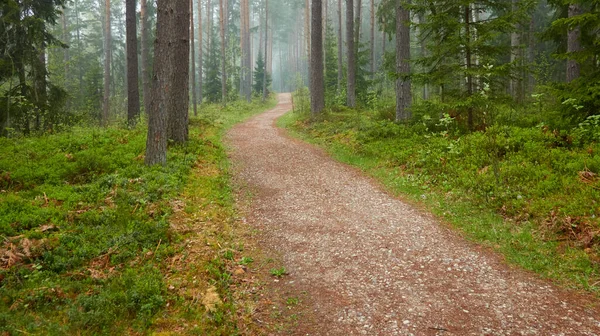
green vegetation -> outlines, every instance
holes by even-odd
[[[385,109],[351,111],[342,107],[326,113],[319,122],[310,121],[308,115],[299,113],[289,114],[280,119],[279,123],[289,128],[294,134],[328,149],[336,159],[361,168],[382,182],[393,192],[425,206],[438,216],[464,232],[467,237],[490,246],[504,255],[509,261],[564,283],[600,293],[600,146],[598,137],[600,126],[594,116],[578,126],[569,128],[539,123],[538,107],[532,105],[532,111],[499,110],[495,116],[496,123],[482,131],[467,133],[447,114],[440,118],[440,107],[430,100],[414,107],[415,118],[413,124],[400,124],[389,121],[394,115]]]
[[[76,128],[64,133],[14,139],[0,138],[0,333],[71,334],[118,334],[143,332],[152,326],[158,313],[187,300],[178,292],[172,291],[167,273],[172,272],[175,258],[188,253],[184,239],[191,233],[176,226],[179,213],[192,214],[210,208],[210,215],[202,219],[205,225],[232,221],[235,215],[230,187],[226,154],[222,144],[222,136],[225,129],[251,115],[266,110],[265,104],[234,102],[225,109],[211,105],[203,107],[199,117],[191,121],[189,144],[171,148],[167,166],[146,167],[143,163],[146,131],[142,126],[132,130],[89,128]],[[222,297],[227,297],[229,276],[225,254],[210,250],[194,261],[193,270],[204,287],[215,286]],[[233,300],[229,300],[227,308],[207,314],[201,304],[193,315],[205,315],[207,330],[235,332]],[[178,196],[182,194],[187,203],[183,208]]]

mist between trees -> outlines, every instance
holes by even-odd
[[[337,106],[379,108],[395,107],[394,121],[412,121],[420,106],[430,106],[440,117],[447,114],[469,131],[481,130],[496,122],[498,114],[490,106],[517,109],[535,104],[544,105],[559,113],[543,122],[555,123],[564,128],[575,126],[598,112],[598,31],[600,23],[597,1],[514,0],[510,1],[424,0],[401,1],[387,0],[271,0],[212,0],[168,1],[55,0],[40,2],[9,0],[0,5],[0,135],[10,136],[55,132],[75,124],[134,126],[142,115],[149,126],[147,164],[164,163],[167,140],[184,144],[187,140],[188,109],[198,114],[198,104],[217,103],[226,106],[228,102],[255,97],[265,100],[270,91],[289,92],[309,88],[312,114],[317,115],[324,109]]]

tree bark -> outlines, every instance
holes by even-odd
[[[110,88],[111,74],[110,76],[111,56],[111,13],[110,0],[105,0],[105,10],[104,27],[105,31],[104,42],[104,86],[103,107],[103,111],[101,124],[105,127],[108,126],[109,118],[109,112]]]
[[[264,61],[265,67],[263,73],[263,90],[262,101],[265,102],[267,97],[267,74],[269,61],[268,60],[268,12],[269,14],[268,7],[268,0],[265,0],[265,28],[264,26],[265,32],[265,38],[264,49],[265,63]]]
[[[136,0],[126,0],[126,36],[127,58],[127,75],[128,79],[127,83],[128,109],[128,123],[130,127],[135,126],[139,118],[140,110],[140,105],[138,81],[138,57],[137,38],[136,15]]]
[[[221,47],[221,77],[222,85],[222,100],[223,106],[226,106],[227,100],[227,89],[226,66],[226,61],[225,52],[226,48],[225,29],[225,13],[224,0],[219,1],[220,25]]]
[[[174,7],[174,20],[171,38],[171,42],[174,49],[174,54],[172,60],[170,79],[170,90],[168,96],[168,108],[169,140],[176,144],[182,144],[188,141],[189,134],[188,130],[189,120],[189,98],[190,44],[190,6],[187,1],[177,0]]]
[[[474,94],[473,82],[473,76],[471,72],[472,64],[471,36],[471,10],[470,5],[466,5],[464,9],[465,39],[466,39],[465,44],[466,74],[467,82],[467,96],[470,97]],[[474,122],[473,109],[470,105],[467,110],[468,114],[468,126],[470,130],[474,130]]]
[[[148,114],[150,111],[150,105],[151,97],[150,97],[152,90],[149,71],[148,66],[149,68],[149,32],[148,15],[147,0],[141,0],[140,8],[141,34],[141,54],[142,84],[143,104],[145,113]]]
[[[347,66],[347,105],[353,109],[356,105],[356,66],[356,54],[354,34],[355,34],[354,27],[354,9],[353,0],[346,0],[346,15],[347,59],[348,57]]]
[[[566,79],[568,83],[579,78],[580,76],[580,64],[576,60],[571,57],[573,53],[581,52],[581,26],[576,26],[568,30],[567,39],[567,52],[568,56],[567,63],[567,75]],[[569,5],[568,10],[568,17],[571,18],[582,14],[581,5],[576,3],[575,3]]]
[[[324,108],[325,104],[324,93],[324,79],[323,40],[322,36],[323,32],[322,27],[323,22],[322,17],[322,0],[312,0],[312,29],[311,38],[312,50],[310,68],[310,74],[311,112],[313,116],[320,114]]]
[[[150,165],[160,164],[162,165],[166,164],[167,144],[168,115],[167,108],[167,97],[169,90],[169,76],[171,72],[171,65],[174,54],[174,47],[170,38],[172,28],[171,27],[174,20],[174,5],[177,0],[157,0],[157,21],[155,45],[155,62],[156,66],[153,67],[152,86],[152,93],[148,115],[149,121],[146,148],[145,164]]]
[[[521,47],[521,42],[520,25],[515,23],[514,30],[511,34],[511,63],[519,69],[520,69],[520,64],[522,60]],[[511,77],[510,84],[510,94],[518,103],[522,102],[521,86],[522,80],[520,73],[516,73]],[[516,12],[518,8],[518,0],[512,0],[512,11]]]
[[[338,50],[338,71],[337,86],[337,90],[338,94],[341,93],[342,88],[343,76],[343,35],[342,12],[342,0],[338,0],[338,46],[337,44]]]
[[[375,73],[375,0],[371,0],[370,14],[370,20],[371,18],[370,25],[370,52],[371,74],[371,78],[374,79]]]
[[[309,0],[305,0],[305,9],[304,13],[305,25],[305,39],[306,49],[307,65],[310,64],[311,60],[310,61],[311,50],[310,35],[311,37],[310,16],[310,5]]]
[[[396,70],[398,77],[396,80],[396,121],[405,121],[411,118],[411,113],[410,109],[412,101],[411,89],[410,72],[410,21],[409,10],[403,6],[403,0],[396,0]]]
[[[199,51],[198,76],[198,100],[201,105],[203,102],[203,41],[202,12],[202,0],[198,0],[198,7],[197,5],[198,12],[198,42],[199,48],[198,46]]]
[[[193,10],[194,0],[189,0],[190,12],[190,26],[189,30],[190,38],[190,53],[191,51],[190,60],[191,65],[190,80],[191,90],[192,96],[192,100],[194,116],[198,115],[197,111],[196,82],[196,69],[195,46],[194,21]]]

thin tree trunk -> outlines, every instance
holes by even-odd
[[[371,0],[370,17],[371,21],[370,22],[371,27],[370,32],[370,49],[371,55],[370,53],[371,73],[371,78],[374,79],[375,73],[375,0]]]
[[[528,64],[533,64],[535,61],[536,41],[534,33],[535,33],[535,19],[532,14],[529,25],[528,48]],[[528,92],[529,94],[533,93],[534,86],[535,84],[535,80],[532,72],[528,70],[527,74],[528,78]]]
[[[324,93],[324,73],[322,27],[323,22],[322,17],[322,4],[321,0],[312,0],[312,30],[311,37],[312,51],[310,67],[310,74],[311,112],[313,116],[320,114],[324,108],[325,104]]]
[[[211,0],[207,0],[207,52],[210,52],[212,45],[212,40],[213,20],[213,10]]]
[[[267,97],[267,73],[268,69],[267,65],[269,64],[268,59],[268,47],[267,49],[268,43],[268,0],[265,0],[265,35],[264,51],[265,61],[264,63],[265,67],[263,73],[263,86],[262,91],[263,89],[262,101],[265,102]]]
[[[511,34],[511,56],[510,60],[514,67],[520,68],[519,64],[518,64],[521,58],[520,51],[520,42],[521,36],[519,30],[520,28],[518,24],[515,24],[514,30]],[[509,90],[512,97],[519,103],[521,102],[519,88],[520,77],[520,73],[514,73],[510,80]],[[512,0],[512,11],[515,12],[518,8],[518,0]]]
[[[355,47],[357,56],[355,57],[358,57],[358,51],[360,50],[361,30],[362,10],[362,0],[357,0],[356,18],[355,29]]]
[[[466,37],[465,46],[466,69],[467,85],[467,96],[470,97],[473,95],[473,76],[471,72],[472,64],[471,36],[471,29],[470,25],[471,17],[471,10],[469,5],[466,5],[464,9],[465,39]],[[473,108],[469,106],[468,109],[468,126],[470,130],[474,130],[474,123]]]
[[[194,0],[189,0],[190,12],[190,26],[189,30],[190,38],[190,53],[191,51],[190,59],[191,67],[190,78],[190,82],[192,97],[192,102],[193,106],[194,116],[198,115],[197,111],[196,82],[196,69],[195,46],[194,19],[193,10]]]
[[[337,91],[339,95],[342,89],[343,75],[343,35],[342,12],[342,0],[338,0],[338,46],[337,44],[338,50],[338,70],[337,87]]]
[[[219,1],[220,24],[221,46],[221,65],[222,97],[222,101],[224,107],[227,102],[227,92],[226,61],[225,53],[226,49],[225,28],[225,13],[224,0]]]
[[[197,5],[198,12],[198,42],[199,48],[198,46],[199,51],[198,76],[198,101],[201,105],[203,102],[203,38],[202,15],[202,0],[198,0],[198,7]]]
[[[136,0],[126,0],[126,36],[127,58],[127,70],[128,84],[127,88],[128,106],[128,123],[130,127],[134,126],[138,121],[140,112],[140,105],[138,81],[138,57],[137,38],[136,15]]]
[[[79,91],[78,104],[80,107],[83,103],[84,96],[83,83],[83,58],[78,56],[78,77]],[[76,27],[77,42],[78,54],[81,55],[83,51],[81,40],[80,24],[79,13],[79,8],[78,6],[79,0],[75,0],[74,3],[76,19]]]
[[[397,20],[396,25],[396,70],[398,77],[396,80],[396,121],[405,121],[411,118],[411,113],[410,109],[412,101],[411,88],[411,82],[409,78],[410,72],[410,21],[409,10],[403,5],[404,1],[400,0],[396,0],[396,16]]]
[[[353,109],[356,105],[356,94],[355,90],[356,80],[356,52],[354,35],[355,37],[354,24],[354,9],[353,0],[346,0],[346,19],[347,55],[348,59],[347,66],[347,105]]]
[[[65,8],[61,16],[63,42],[68,45],[70,44],[69,33],[67,29],[68,26],[67,21],[67,9]],[[69,82],[69,69],[70,57],[69,48],[64,48],[64,58],[63,56],[64,63],[64,79],[65,87]]]
[[[141,59],[142,79],[143,101],[144,110],[147,115],[150,111],[150,105],[151,97],[150,97],[152,90],[149,71],[148,66],[149,68],[149,32],[148,15],[147,0],[141,0],[140,10],[141,32]]]
[[[188,141],[189,133],[188,129],[189,121],[189,100],[190,44],[190,5],[188,1],[176,0],[174,7],[174,22],[172,27],[171,44],[174,49],[174,54],[172,60],[170,78],[170,90],[168,94],[168,132],[169,140],[176,144],[183,144]]]
[[[150,105],[150,109],[148,113],[148,129],[146,147],[145,164],[150,165],[160,164],[162,165],[166,164],[167,144],[168,114],[167,107],[167,97],[169,90],[169,79],[171,72],[172,61],[174,54],[174,46],[171,44],[172,26],[174,19],[174,5],[177,0],[157,0],[157,21],[155,45],[155,64],[158,65],[153,67],[152,86],[152,93]]]
[[[103,105],[102,124],[104,127],[108,126],[109,118],[109,112],[110,88],[111,74],[110,76],[111,54],[111,15],[110,0],[105,0],[105,18],[104,55],[105,58],[104,63],[104,88]]]
[[[570,56],[573,54],[581,51],[581,28],[579,25],[568,31],[567,40],[567,52],[568,56],[567,63],[567,82],[570,82],[579,78],[580,76],[580,64],[574,59]],[[581,5],[577,3],[569,4],[568,11],[568,17],[572,18],[576,16],[581,15],[582,11],[581,9]]]
[[[305,36],[307,64],[310,64],[311,60],[310,61],[311,49],[310,36],[311,32],[310,23],[310,5],[309,0],[305,0],[305,9],[304,13],[305,29]]]

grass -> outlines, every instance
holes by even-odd
[[[138,334],[160,329],[160,322],[183,316],[193,322],[188,330],[200,334],[236,334],[235,306],[228,287],[231,276],[229,266],[244,244],[232,245],[233,231],[220,231],[236,219],[226,154],[222,142],[224,131],[232,125],[275,104],[273,100],[266,104],[231,103],[226,110],[215,106],[204,106],[199,117],[191,119],[189,143],[185,146],[169,148],[168,163],[165,167],[146,167],[143,163],[146,130],[143,126],[130,130],[114,128],[76,128],[64,133],[13,139],[0,138],[0,333],[69,334]],[[214,287],[224,303],[209,313],[184,290],[183,281],[198,283],[197,289],[207,290]],[[204,236],[201,252],[189,247],[189,239],[196,239]],[[217,246],[227,243],[233,252],[229,255]],[[174,274],[187,274],[191,279],[177,278]],[[191,302],[199,306],[184,311],[183,307],[192,307]]]
[[[335,159],[357,167],[374,177],[395,194],[412,203],[423,207],[463,233],[469,239],[490,247],[504,255],[506,260],[565,285],[600,294],[600,174],[600,145],[593,142],[582,142],[574,135],[552,130],[545,126],[529,127],[493,126],[482,132],[463,134],[433,118],[410,125],[399,125],[381,118],[380,112],[339,110],[327,112],[319,122],[311,122],[308,115],[290,113],[279,119],[278,125],[286,128],[295,136],[325,148]]]

